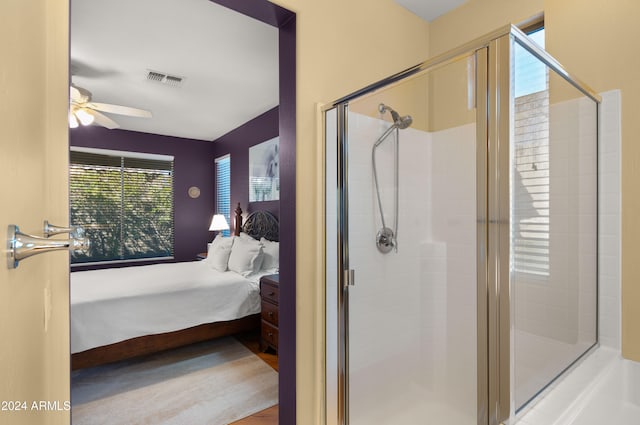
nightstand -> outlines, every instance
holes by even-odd
[[[277,354],[278,348],[278,339],[279,331],[278,327],[279,311],[279,274],[263,276],[260,280],[261,310],[261,332],[260,347],[261,351],[265,351],[271,347]]]

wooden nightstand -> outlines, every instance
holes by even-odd
[[[278,337],[279,333],[278,324],[279,298],[279,274],[263,276],[260,280],[261,308],[261,329],[260,350],[265,351],[271,347],[277,354],[278,348]]]

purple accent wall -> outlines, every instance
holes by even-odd
[[[95,126],[81,127],[70,130],[70,145],[75,146],[169,155],[174,155],[174,219],[175,223],[174,234],[174,257],[176,261],[194,261],[198,253],[205,252],[213,236],[208,229],[214,210],[214,158],[211,142],[121,130],[110,130]],[[187,191],[190,186],[198,186],[201,191],[200,197],[195,199],[189,197]]]
[[[279,108],[275,107],[241,126],[213,141],[213,152],[215,159],[229,153],[231,157],[230,169],[231,173],[231,205],[232,215],[238,203],[246,214],[257,210],[265,210],[273,213],[276,217],[280,216],[280,201],[273,201],[249,203],[249,148],[278,136],[279,132]]]

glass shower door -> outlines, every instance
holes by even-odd
[[[514,406],[517,412],[579,358],[597,343],[597,296],[598,290],[597,251],[597,133],[597,102],[576,87],[560,74],[514,40],[512,46],[516,66],[512,69],[513,95],[510,100],[514,118],[512,122],[511,172],[511,263],[512,321]]]
[[[345,109],[346,132],[345,145],[347,225],[345,229],[348,249],[345,255],[354,278],[345,295],[348,304],[346,366],[348,410],[345,414],[350,425],[425,424],[473,425],[478,424],[484,396],[477,389],[485,385],[483,372],[479,373],[479,354],[484,369],[485,336],[478,338],[478,316],[486,317],[484,299],[479,312],[478,293],[484,293],[483,267],[484,239],[481,228],[486,201],[485,141],[483,127],[476,126],[477,116],[486,116],[486,111],[476,110],[476,83],[477,59],[475,53],[350,102]]]

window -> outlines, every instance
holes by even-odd
[[[514,50],[515,61],[514,98],[515,127],[514,132],[514,158],[513,245],[514,267],[515,271],[539,277],[549,276],[549,233],[550,229],[549,210],[549,79],[546,65],[517,44]],[[544,48],[544,28],[540,26],[528,35],[540,46]]]
[[[131,260],[173,256],[174,226],[173,187],[173,157],[109,151],[95,149],[73,149],[70,158],[70,196],[71,224],[84,226],[91,245],[88,253],[71,253],[72,264],[98,262]]]
[[[216,214],[223,214],[230,226],[234,225],[230,220],[230,155],[225,155],[225,156],[215,159],[215,178],[216,200]],[[230,230],[225,230],[221,233],[225,236],[230,236]]]

